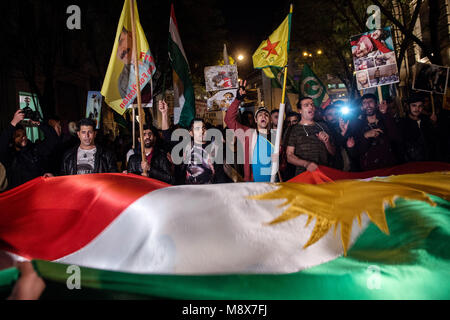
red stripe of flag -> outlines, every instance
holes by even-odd
[[[134,175],[110,174],[91,174],[87,175],[66,176],[51,178],[37,178],[5,193],[0,193],[0,250],[5,250],[26,258],[34,258],[48,260],[55,260],[80,249],[89,243],[113,221],[125,209],[140,197],[152,191],[169,186],[162,182]]]

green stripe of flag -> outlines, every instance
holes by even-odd
[[[371,223],[349,251],[348,255],[309,269],[292,274],[226,275],[183,276],[177,275],[145,275],[81,268],[81,287],[100,289],[103,296],[110,292],[122,293],[123,297],[135,295],[141,295],[152,298],[197,299],[384,299],[450,299],[450,206],[450,202],[431,195],[437,206],[433,207],[423,202],[397,199],[395,208],[387,208],[386,213],[390,234],[386,235]],[[67,282],[66,265],[36,260],[33,263],[43,279],[61,283]],[[0,272],[0,283],[3,289],[16,280],[17,274],[10,269]]]

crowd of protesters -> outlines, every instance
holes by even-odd
[[[408,162],[428,161],[450,162],[450,127],[448,111],[437,108],[438,114],[432,113],[424,96],[414,92],[405,102],[406,116],[401,117],[392,99],[380,102],[375,94],[367,94],[349,104],[339,100],[323,109],[318,108],[310,97],[300,97],[297,106],[298,113],[290,111],[285,115],[280,150],[274,150],[279,111],[260,107],[253,113],[248,111],[241,114],[239,110],[246,94],[245,83],[240,83],[236,98],[227,110],[224,120],[226,127],[214,127],[199,118],[193,119],[189,127],[182,131],[169,123],[168,106],[164,101],[159,101],[158,109],[162,117],[162,126],[159,130],[150,123],[143,127],[144,157],[140,148],[141,139],[139,132],[135,132],[139,144],[133,150],[130,139],[119,136],[114,141],[97,134],[94,121],[89,119],[69,123],[69,133],[62,133],[61,122],[57,117],[41,123],[32,123],[40,128],[46,138],[33,144],[28,140],[25,129],[21,124],[24,119],[23,110],[16,111],[10,123],[0,136],[0,191],[16,187],[39,176],[49,177],[53,176],[119,172],[142,175],[171,184],[200,184],[245,182],[269,182],[272,174],[272,165],[275,161],[278,169],[275,181],[286,181],[305,171],[314,171],[321,165],[345,171],[364,171],[385,168]]]

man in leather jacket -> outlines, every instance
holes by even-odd
[[[95,129],[95,122],[91,119],[82,119],[79,123],[77,129],[77,135],[80,140],[80,144],[66,152],[63,158],[63,162],[61,171],[61,175],[73,175],[95,173],[106,173],[117,172],[117,164],[114,154],[110,151],[103,148],[95,143],[96,132]]]
[[[138,137],[139,145],[135,150],[135,152],[130,158],[128,162],[128,173],[142,175],[170,184],[174,184],[175,180],[172,171],[171,165],[165,152],[160,149],[158,143],[158,134],[157,129],[152,126],[144,125],[143,131],[144,145],[144,151],[146,156],[146,160],[142,162],[142,158],[140,144],[140,137]],[[146,172],[146,175],[143,174],[143,168]]]

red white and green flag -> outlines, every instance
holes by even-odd
[[[450,268],[448,236],[450,232],[450,165],[435,163],[415,163],[389,169],[360,173],[347,173],[324,167],[314,172],[306,172],[287,183],[248,183],[192,186],[172,186],[139,176],[119,174],[98,174],[35,179],[12,190],[0,194],[0,260],[33,260],[34,267],[44,279],[64,283],[68,280],[67,267],[73,265],[81,266],[81,286],[130,295],[136,294],[164,298],[205,299],[450,299]],[[17,276],[17,268],[0,271],[0,291],[9,291]]]
[[[195,117],[195,99],[194,90],[190,74],[189,64],[182,44],[177,23],[175,16],[173,4],[172,3],[171,8],[169,31],[169,36],[168,47],[169,57],[173,70],[174,102],[174,123],[187,128]]]

